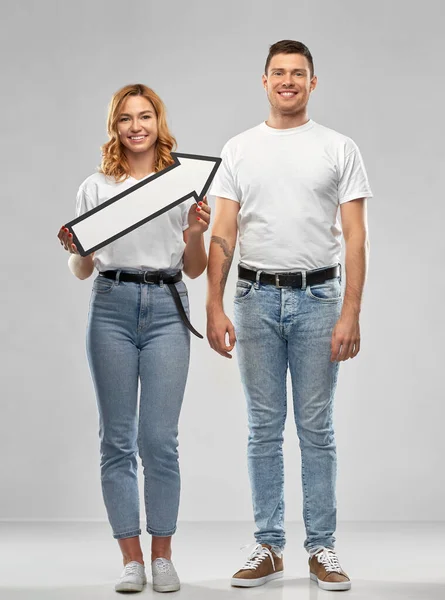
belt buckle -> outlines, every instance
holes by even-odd
[[[144,271],[143,274],[143,282],[147,284],[150,283],[150,282],[146,280],[146,275],[150,272],[148,271]]]
[[[279,280],[279,273],[276,273],[275,276],[275,287],[279,289],[286,287],[285,285],[280,285]]]

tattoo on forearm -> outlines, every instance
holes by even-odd
[[[223,293],[230,268],[233,258],[235,247],[231,249],[225,239],[217,236],[211,236],[211,243],[214,243],[220,246],[223,251],[225,257],[226,257],[222,265],[220,285],[221,293]]]

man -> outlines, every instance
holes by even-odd
[[[248,463],[256,526],[256,545],[245,565],[232,577],[232,585],[246,587],[261,585],[283,575],[282,551],[285,545],[282,441],[286,414],[286,375],[290,369],[295,419],[300,443],[302,468],[303,508],[310,576],[324,590],[345,590],[351,587],[350,580],[341,567],[334,549],[336,522],[335,480],[336,476],[336,451],[332,421],[332,410],[339,363],[355,357],[360,349],[359,315],[367,268],[368,244],[365,198],[372,196],[359,150],[352,140],[309,119],[307,108],[308,101],[317,84],[310,50],[300,42],[285,40],[271,45],[262,79],[270,104],[269,120],[229,140],[222,152],[222,162],[210,192],[217,196],[208,267],[207,334],[211,348],[229,359],[236,342],[241,377],[247,401],[249,430]],[[239,277],[234,300],[235,328],[223,311],[223,294],[235,247],[238,230],[240,241]],[[346,247],[345,271],[346,289],[342,299],[340,255],[342,229]]]

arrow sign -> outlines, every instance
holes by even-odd
[[[81,256],[86,256],[112,242],[192,197],[199,203],[207,192],[221,162],[221,158],[171,152],[171,155],[175,162],[165,169],[142,181],[75,219],[65,225],[73,235],[73,240]]]

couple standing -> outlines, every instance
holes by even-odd
[[[141,591],[147,582],[141,545],[137,477],[137,452],[141,456],[144,472],[144,494],[148,533],[152,534],[151,561],[154,591],[178,591],[180,582],[171,560],[171,537],[176,531],[180,486],[177,445],[178,422],[189,366],[190,330],[188,297],[181,271],[193,279],[208,269],[207,336],[212,349],[229,359],[235,343],[248,411],[248,462],[256,527],[256,544],[245,565],[231,577],[232,586],[254,587],[283,575],[284,523],[284,475],[282,446],[287,407],[286,378],[290,369],[294,414],[301,448],[303,508],[310,576],[324,590],[346,590],[352,586],[334,551],[336,520],[336,450],[332,420],[334,394],[340,362],[356,356],[360,349],[359,318],[368,257],[366,198],[372,196],[359,150],[352,140],[307,118],[307,102],[317,84],[311,55],[305,44],[287,39],[271,45],[262,80],[271,107],[267,121],[231,139],[222,150],[222,161],[210,191],[217,199],[208,261],[203,238],[211,218],[206,198],[198,207],[193,201],[185,202],[87,257],[80,256],[67,229],[59,230],[59,241],[70,254],[69,268],[80,280],[89,277],[95,268],[100,272],[94,282],[88,321],[87,352],[98,403],[100,425],[102,490],[110,524],[123,554],[124,570],[115,587],[116,591]],[[104,145],[101,170],[87,179],[78,190],[76,217],[170,165],[175,140],[167,127],[164,104],[152,90],[142,85],[130,85],[116,92],[110,105],[108,119],[109,142]],[[234,327],[223,311],[223,295],[239,232],[240,261],[234,303]],[[342,297],[340,257],[342,232],[345,240],[346,289]]]

